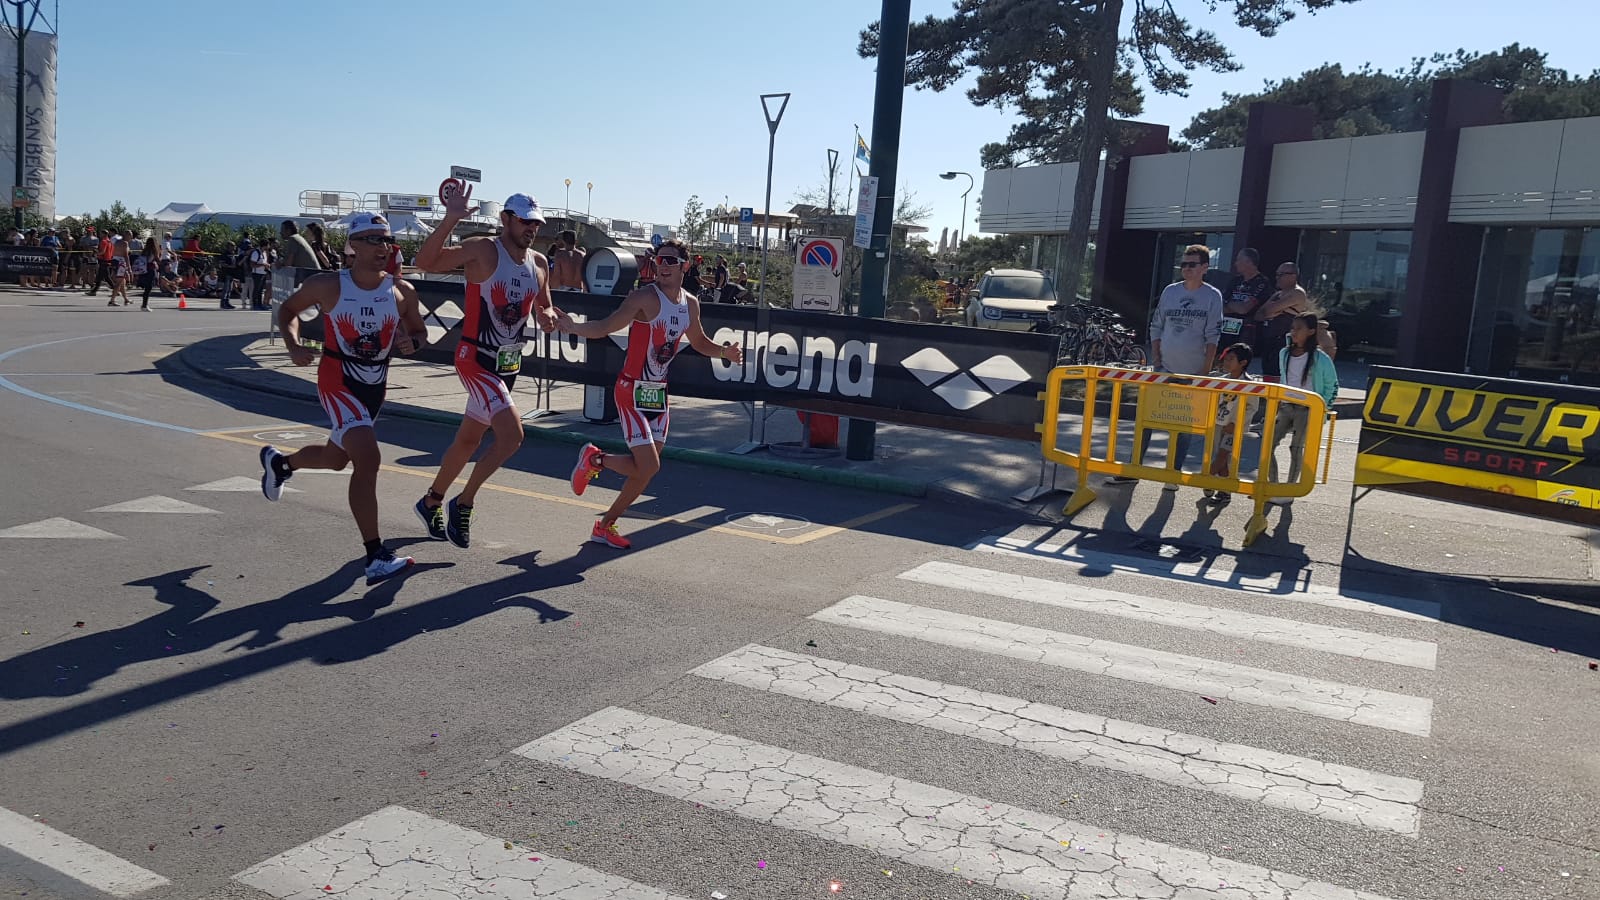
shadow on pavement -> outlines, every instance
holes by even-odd
[[[507,608],[520,607],[538,612],[540,624],[558,622],[571,614],[536,597],[539,591],[582,583],[585,570],[605,557],[583,553],[550,566],[539,566],[536,551],[500,561],[518,570],[504,577],[473,585],[379,616],[408,579],[451,564],[417,565],[410,574],[369,588],[363,597],[329,605],[326,601],[346,591],[361,571],[352,563],[316,582],[276,598],[207,617],[219,602],[186,583],[206,567],[184,568],[128,582],[132,586],[150,586],[171,609],[124,628],[88,634],[0,661],[0,698],[13,699],[75,695],[128,665],[197,652],[243,637],[227,650],[252,652],[0,728],[0,755],[214,688],[226,682],[308,660],[324,666],[371,658],[420,634],[447,629]],[[278,635],[287,625],[346,617],[350,623],[284,643]]]

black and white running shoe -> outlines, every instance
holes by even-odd
[[[270,501],[277,501],[281,498],[283,486],[292,476],[293,472],[289,466],[287,456],[271,445],[266,445],[260,449],[260,459],[263,470],[262,483],[261,481],[263,495]]]
[[[464,549],[470,547],[470,532],[473,507],[458,505],[458,498],[452,498],[447,502],[446,507],[445,525],[447,538],[455,545]]]
[[[389,548],[384,548],[370,560],[365,567],[366,585],[372,586],[395,576],[413,565],[412,556],[398,557]]]

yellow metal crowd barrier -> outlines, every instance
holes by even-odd
[[[1247,546],[1266,529],[1265,506],[1273,497],[1305,497],[1318,482],[1318,455],[1324,440],[1324,420],[1329,418],[1324,399],[1314,392],[1273,383],[1170,374],[1102,366],[1070,366],[1053,369],[1047,380],[1043,421],[1039,427],[1044,458],[1075,470],[1078,482],[1063,512],[1071,517],[1097,498],[1087,476],[1101,474],[1242,494],[1252,498],[1254,506],[1243,543]],[[1229,426],[1228,475],[1210,475],[1220,436],[1216,424],[1220,403],[1230,396],[1235,404],[1265,403],[1265,427],[1258,449],[1254,479],[1240,476],[1249,418],[1242,406]],[[1268,478],[1276,438],[1274,429],[1282,406],[1305,407],[1307,420],[1299,476],[1295,481],[1273,481]],[[1082,398],[1083,410],[1080,433],[1063,448],[1059,439],[1063,395],[1068,384],[1081,385],[1081,391],[1073,390],[1071,399]],[[1172,448],[1181,434],[1204,444],[1198,472],[1179,471]],[[1141,450],[1151,432],[1168,432],[1168,449],[1163,466],[1144,465]],[[1137,396],[1131,441],[1123,441],[1124,405],[1131,392]],[[1331,459],[1332,428],[1329,420],[1326,449]]]

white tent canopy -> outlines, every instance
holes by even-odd
[[[423,223],[414,215],[408,212],[396,211],[388,211],[383,213],[384,218],[389,222],[392,234],[397,237],[426,237],[433,232],[433,228]],[[369,210],[349,214],[329,224],[329,228],[347,229],[356,216],[369,214]]]
[[[167,225],[177,225],[183,223],[195,214],[206,215],[213,212],[205,203],[187,203],[173,202],[154,214],[151,218],[157,222]]]

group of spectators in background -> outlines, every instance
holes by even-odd
[[[222,309],[235,309],[235,297],[252,309],[263,310],[270,308],[271,273],[275,268],[291,266],[327,270],[341,269],[345,259],[330,245],[322,223],[308,223],[303,233],[295,221],[284,220],[277,238],[253,241],[248,237],[226,243],[218,254],[203,251],[196,235],[179,240],[170,232],[126,235],[89,224],[79,233],[69,228],[11,229],[6,243],[57,251],[57,262],[52,275],[21,276],[20,287],[45,290],[86,290],[86,296],[97,296],[102,284],[110,289],[109,306],[131,306],[130,287],[141,293],[141,309],[149,309],[151,296],[217,299]],[[404,258],[397,246],[389,269],[398,274]]]

